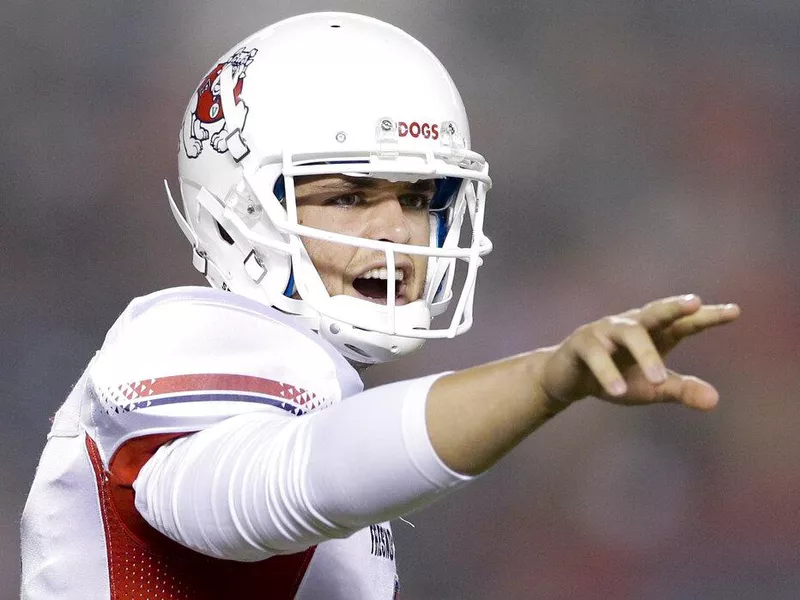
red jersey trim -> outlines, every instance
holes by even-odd
[[[96,479],[106,540],[111,600],[130,600],[141,598],[156,600],[245,600],[266,597],[278,600],[294,598],[315,551],[315,546],[296,554],[275,556],[262,561],[249,563],[217,559],[200,554],[173,541],[150,526],[135,509],[133,483],[141,468],[160,446],[184,434],[173,433],[144,436],[126,442],[114,455],[107,471],[103,469],[101,458],[95,442],[87,435],[86,444],[90,460]]]

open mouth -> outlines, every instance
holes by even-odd
[[[387,304],[388,284],[389,273],[386,267],[370,269],[354,280],[352,284],[355,291],[363,298],[380,304]],[[395,303],[398,305],[405,304],[404,292],[406,287],[404,270],[396,268],[394,273],[395,285]]]

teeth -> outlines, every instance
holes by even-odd
[[[383,268],[377,268],[367,271],[358,278],[369,279],[377,279],[388,280],[388,271],[385,267]],[[397,267],[395,270],[395,281],[402,281],[403,277],[403,271]]]

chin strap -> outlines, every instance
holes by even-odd
[[[189,241],[194,249],[196,250],[198,246],[198,240],[195,233],[177,206],[171,193],[167,179],[164,180],[164,185],[171,211],[181,230]]]
[[[200,248],[199,241],[196,234],[186,219],[178,208],[169,188],[168,182],[164,179],[164,184],[169,204],[171,211],[181,230],[192,246],[192,263],[196,270],[213,282],[215,282],[223,289],[227,289],[224,276],[222,272],[213,261],[209,259],[204,250]]]

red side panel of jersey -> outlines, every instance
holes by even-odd
[[[184,434],[160,434],[137,438],[124,444],[111,460],[108,471],[104,470],[96,444],[87,436],[86,443],[97,482],[104,525],[108,558],[111,600],[145,599],[152,600],[247,600],[256,598],[289,599],[295,596],[315,550],[313,547],[301,553],[277,556],[259,562],[249,563],[216,559],[200,554],[173,541],[151,527],[135,509],[132,484],[142,467],[161,445]]]

